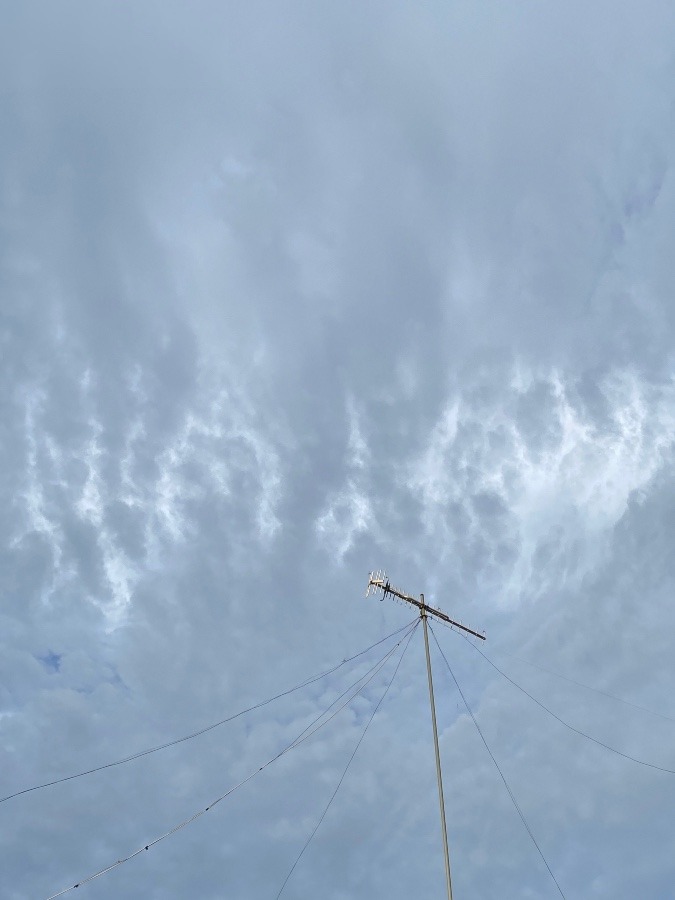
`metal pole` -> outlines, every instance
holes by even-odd
[[[441,822],[443,843],[448,900],[452,900],[452,890],[446,820],[441,768],[433,686],[428,634],[427,615],[424,605],[424,594],[421,595],[422,606],[420,614],[423,622],[428,680],[436,764]]]
[[[439,610],[425,604],[424,594],[420,594],[420,600],[393,587],[384,571],[370,572],[366,597],[370,594],[371,587],[375,592],[382,591],[382,599],[387,596],[395,597],[414,606],[419,609],[423,624],[432,722],[434,742],[439,798],[448,900],[452,900],[452,892],[448,844],[439,747],[429,645],[427,619],[429,615],[434,616],[462,631],[468,633],[484,641],[486,636],[450,618],[444,613]]]

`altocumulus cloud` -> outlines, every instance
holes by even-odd
[[[393,579],[488,633],[488,655],[571,725],[644,761],[675,768],[675,724],[525,665],[524,659],[672,717],[672,631],[675,403],[673,373],[674,17],[671,3],[394,3],[141,3],[131,6],[102,2],[5,8],[0,36],[0,210],[2,434],[0,760],[2,795],[115,759],[195,730],[325,669],[408,621],[408,611],[360,596],[368,569],[386,566]],[[436,629],[468,700],[567,897],[668,897],[675,874],[672,831],[673,776],[633,764],[568,731],[496,674],[463,640]],[[46,897],[136,849],[199,809],[271,758],[376,660],[372,656],[278,703],[161,753],[0,804],[2,893],[9,898]],[[325,821],[287,886],[288,897],[442,897],[443,881],[423,665],[417,635]],[[181,833],[79,890],[93,897],[273,897],[327,801],[385,685],[377,679],[333,723]],[[521,824],[439,658],[435,661],[456,896],[554,897],[557,892]]]

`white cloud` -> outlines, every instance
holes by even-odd
[[[480,544],[492,587],[499,583],[498,601],[510,606],[545,593],[561,581],[578,581],[604,560],[612,531],[627,509],[630,500],[648,488],[663,467],[671,463],[675,431],[675,390],[672,384],[651,385],[632,372],[615,372],[605,377],[597,388],[602,411],[589,410],[577,384],[557,371],[525,377],[519,366],[507,394],[478,386],[451,398],[436,424],[427,447],[412,463],[405,478],[409,490],[422,498],[424,529],[438,559],[446,564]]]

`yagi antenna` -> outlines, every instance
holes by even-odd
[[[387,596],[407,602],[419,609],[421,613],[431,615],[481,640],[486,640],[485,634],[476,631],[451,618],[439,609],[431,607],[425,603],[423,594],[418,599],[392,586],[384,571],[370,572],[366,594],[367,598],[371,593],[376,594],[381,593],[380,600],[384,600]]]

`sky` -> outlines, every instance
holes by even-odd
[[[675,749],[674,570],[672,535],[675,524],[675,11],[668,1],[467,2],[427,1],[68,2],[0,3],[0,645],[0,796],[112,762],[199,730],[321,673],[414,621],[415,610],[364,594],[370,570],[385,569],[393,583],[488,635],[481,649],[498,668],[560,718],[537,706],[457,634],[437,625],[434,633],[543,855],[566,898],[670,898],[675,877],[674,772]],[[274,899],[337,785],[394,672],[404,641],[368,683],[364,678],[405,631],[317,682],[196,738],[127,763],[0,802],[0,878],[3,898],[45,900],[163,835],[271,761],[352,684],[363,688],[331,721],[187,827],[79,889],[78,897]],[[330,808],[281,895],[289,899],[443,898],[444,876],[422,633],[417,629]],[[455,900],[560,897],[431,638]]]

